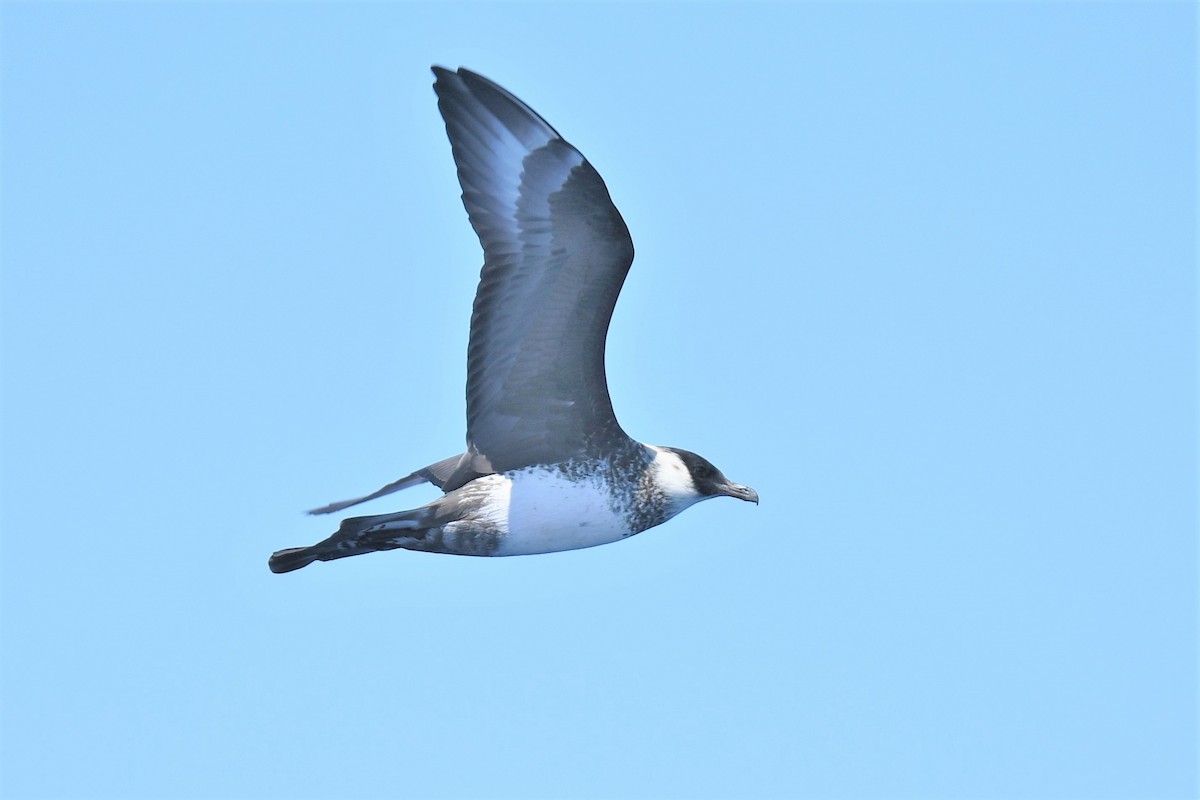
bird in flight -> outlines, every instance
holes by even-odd
[[[309,513],[327,514],[429,481],[443,491],[443,496],[414,510],[344,519],[336,533],[315,545],[276,551],[268,561],[273,573],[291,572],[311,563],[394,549],[477,556],[529,555],[589,547],[618,541],[663,523],[699,501],[722,495],[759,503],[754,489],[730,481],[706,459],[686,450],[640,443],[626,435],[615,417],[606,382],[605,345],[610,316],[635,254],[629,232],[596,169],[540,116],[504,88],[465,68],[454,71],[434,66],[434,88],[449,137],[468,216],[485,253],[471,320],[467,365],[467,451],[418,470],[366,496],[324,506]]]

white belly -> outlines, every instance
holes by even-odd
[[[615,504],[605,484],[599,480],[571,480],[557,472],[526,470],[506,476],[496,475],[481,480],[496,481],[485,514],[502,528],[500,545],[493,555],[500,556],[537,554],[590,547],[617,541],[630,535],[624,514],[614,508]]]

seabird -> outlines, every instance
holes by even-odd
[[[527,555],[590,547],[618,541],[663,523],[699,501],[722,495],[758,503],[754,489],[730,481],[706,459],[687,450],[642,444],[627,436],[615,417],[605,378],[605,341],[612,311],[635,254],[629,232],[596,169],[540,116],[504,88],[464,68],[455,72],[434,66],[434,88],[449,137],[468,216],[485,253],[471,320],[466,389],[467,451],[430,465],[365,496],[324,506],[308,513],[327,514],[429,481],[445,495],[413,510],[344,519],[335,534],[314,546],[277,550],[268,561],[273,573],[291,572],[312,563],[396,548],[470,556]]]

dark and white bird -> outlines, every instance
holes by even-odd
[[[472,314],[467,371],[467,449],[360,498],[331,504],[310,513],[329,513],[428,481],[443,490],[445,496],[414,510],[345,519],[336,533],[316,545],[277,551],[268,562],[273,573],[289,572],[311,563],[395,548],[461,555],[500,556],[546,553],[612,543],[663,523],[696,502],[722,495],[758,503],[755,490],[732,482],[704,458],[685,450],[641,444],[627,436],[615,419],[605,378],[605,342],[610,316],[635,253],[629,233],[597,170],[537,114],[505,89],[472,72],[434,67],[436,92],[457,167],[464,205],[484,250],[484,264]]]

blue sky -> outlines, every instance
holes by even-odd
[[[3,306],[2,791],[11,798],[1184,798],[1197,796],[1196,11],[1192,3],[803,4],[4,4],[0,11]],[[464,213],[428,70],[433,63],[482,71],[527,101],[596,165],[631,229],[638,255],[613,321],[607,362],[615,408],[632,436],[698,451],[762,495],[761,507],[717,500],[619,545],[548,556],[489,560],[394,552],[270,575],[269,552],[322,539],[337,521],[302,517],[300,510],[369,490],[461,448],[467,322],[481,255]],[[369,505],[379,513],[431,500],[428,486]]]

